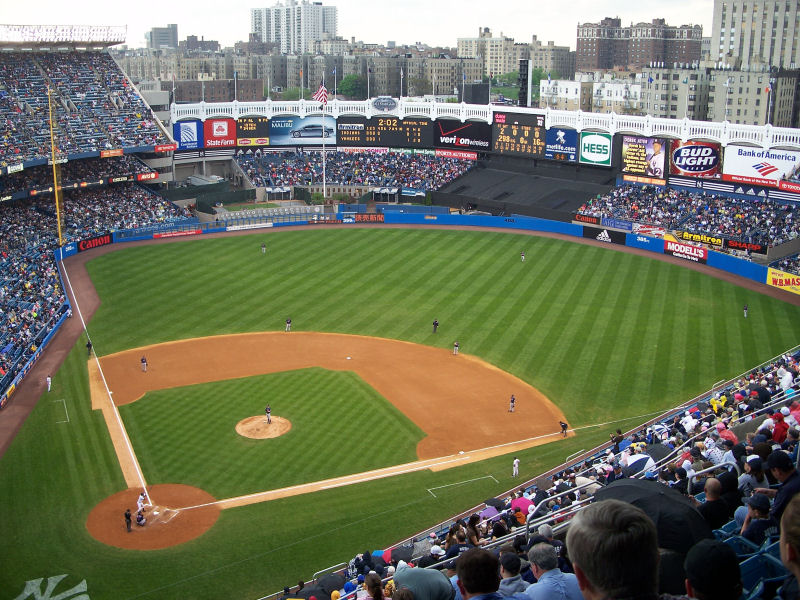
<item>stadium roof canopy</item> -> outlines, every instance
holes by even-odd
[[[0,49],[9,50],[40,49],[70,49],[103,48],[126,42],[126,26],[63,25],[0,25]]]

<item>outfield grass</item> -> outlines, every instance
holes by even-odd
[[[100,355],[141,345],[202,335],[280,329],[288,315],[297,329],[374,335],[445,347],[458,339],[464,352],[475,354],[538,387],[563,409],[574,427],[627,418],[617,426],[627,429],[643,419],[633,417],[673,405],[796,344],[799,308],[674,265],[610,250],[515,234],[424,230],[344,230],[292,231],[123,249],[92,261],[88,267],[103,302],[89,328]],[[89,537],[83,523],[94,504],[125,486],[101,415],[90,410],[84,347],[79,342],[0,464],[0,547],[8,568],[0,569],[0,590],[13,599],[30,579],[68,574],[54,594],[85,580],[92,599],[177,598],[257,598],[368,549],[383,547],[513,486],[508,455],[438,473],[422,472],[224,511],[215,527],[201,538],[167,551],[133,552],[106,547]],[[606,439],[612,426],[580,430],[576,437],[520,452],[523,476],[532,476]],[[137,403],[123,409],[137,435],[156,435]],[[433,317],[441,322],[438,334],[430,333]],[[740,314],[744,302],[751,307],[747,321]],[[266,240],[270,252],[262,257],[259,244]],[[64,404],[64,398],[71,422],[64,425]],[[145,462],[145,473],[162,467]],[[234,485],[219,478],[208,485]],[[426,488],[451,485],[439,489],[433,497]]]
[[[120,411],[143,470],[151,483],[183,483],[201,488],[218,498],[225,498],[340,476],[417,460],[416,446],[425,433],[354,373],[314,368],[150,392],[137,402],[121,407]],[[266,403],[271,403],[272,414],[289,419],[293,428],[281,437],[268,440],[248,440],[235,432],[235,424],[247,417],[263,414]]]

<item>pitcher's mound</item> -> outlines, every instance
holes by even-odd
[[[275,416],[271,416],[271,423],[268,424],[266,417],[262,415],[249,417],[238,422],[235,429],[238,434],[244,437],[255,439],[266,439],[278,437],[288,432],[291,428],[291,422],[287,419]]]

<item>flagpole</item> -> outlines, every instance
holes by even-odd
[[[368,66],[367,77],[367,98],[365,99],[369,100],[370,96],[370,79],[371,67]]]
[[[323,205],[326,201],[326,163],[325,140],[325,114],[326,98],[322,104],[322,137],[323,143],[322,147],[323,169]],[[323,78],[322,85],[324,88],[324,70],[323,73]]]

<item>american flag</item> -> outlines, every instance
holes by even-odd
[[[318,101],[325,105],[327,104],[328,96],[328,92],[324,84],[321,84],[319,89],[315,93],[312,97],[315,101]]]

